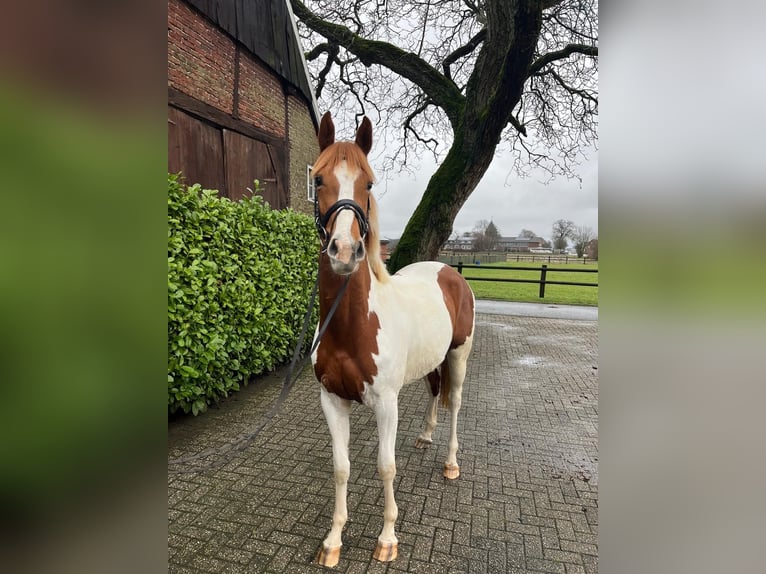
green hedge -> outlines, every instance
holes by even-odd
[[[170,413],[180,410],[197,414],[246,383],[250,376],[269,371],[288,359],[297,340],[316,274],[318,244],[312,218],[294,211],[272,211],[259,196],[237,202],[218,197],[216,191],[202,190],[199,184],[187,187],[180,182],[177,175],[168,174],[168,404]],[[314,333],[311,323],[308,339]]]

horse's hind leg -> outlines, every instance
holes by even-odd
[[[428,448],[432,443],[432,434],[437,425],[438,395],[438,390],[439,376],[438,371],[434,371],[424,380],[430,397],[429,404],[426,411],[425,418],[425,428],[416,439],[415,444],[415,448]]]
[[[462,388],[466,372],[468,356],[471,348],[472,338],[468,337],[464,344],[448,352],[447,357],[447,366],[449,370],[449,379],[450,438],[448,445],[448,453],[443,472],[444,477],[448,479],[456,479],[460,473],[456,456],[458,448],[457,429],[457,419],[462,400]]]
[[[349,425],[350,401],[338,397],[322,388],[321,393],[321,405],[328,425],[332,440],[335,486],[335,505],[331,529],[324,541],[317,557],[317,563],[326,567],[334,567],[339,561],[341,546],[341,533],[347,519],[347,484],[350,472],[349,449],[348,450],[350,430]]]

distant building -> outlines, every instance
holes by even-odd
[[[395,249],[398,244],[399,239],[382,239],[380,242],[380,252],[382,260],[387,263],[390,258],[390,255]]]
[[[529,238],[515,237],[501,237],[493,250],[497,251],[516,252],[528,252],[532,249],[538,249],[543,247],[545,239],[539,237]],[[473,238],[469,237],[461,237],[456,239],[451,239],[446,242],[443,249],[453,251],[473,251]]]
[[[497,247],[500,250],[512,252],[528,252],[534,249],[542,248],[544,243],[544,239],[540,237],[529,238],[525,237],[501,237]]]
[[[451,239],[447,241],[443,247],[443,249],[448,250],[458,250],[469,251],[473,249],[473,238],[469,237],[461,237],[457,239]]]

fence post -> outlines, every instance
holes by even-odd
[[[540,286],[539,293],[539,298],[544,298],[545,290],[545,284],[547,272],[547,265],[543,264],[541,268]]]
[[[462,275],[463,267],[463,265],[462,261],[460,261],[458,262],[458,266],[457,268],[459,273]]]

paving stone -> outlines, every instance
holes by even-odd
[[[383,520],[383,493],[377,470],[377,431],[373,413],[359,404],[352,407],[348,499],[349,521],[343,534],[343,549],[337,571],[349,573],[380,572],[454,573],[535,572],[590,574],[598,569],[598,434],[597,327],[596,322],[478,314],[474,349],[469,363],[458,427],[460,478],[449,482],[441,476],[449,432],[448,411],[441,409],[432,447],[416,450],[413,443],[422,428],[427,396],[423,383],[406,386],[400,395],[395,492],[400,514],[396,524],[400,556],[392,563],[381,564],[371,558]],[[308,367],[302,372],[281,410],[254,441],[221,465],[197,473],[168,475],[168,573],[177,574],[260,572],[327,572],[312,562],[331,525],[334,503],[331,443],[319,402],[319,387]],[[173,458],[212,449],[224,449],[230,441],[251,431],[279,395],[284,371],[260,379],[200,417],[183,417],[169,422],[168,451]]]

